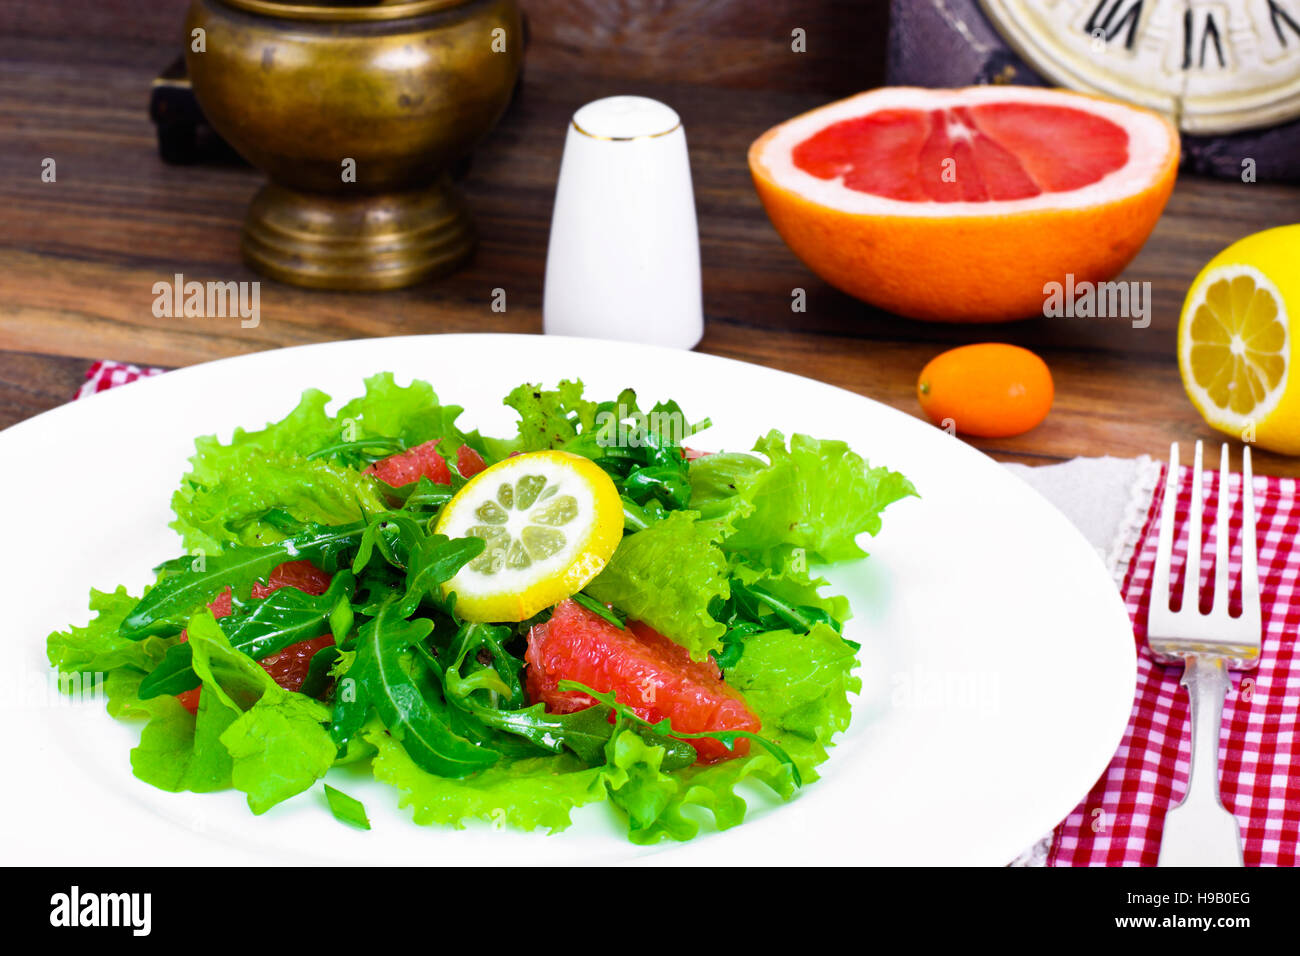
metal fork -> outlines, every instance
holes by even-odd
[[[1209,614],[1199,612],[1202,545],[1202,442],[1196,442],[1187,559],[1179,612],[1169,611],[1174,521],[1180,480],[1178,444],[1173,443],[1163,502],[1148,621],[1148,644],[1154,659],[1163,664],[1184,663],[1182,682],[1189,695],[1191,731],[1191,758],[1187,791],[1181,803],[1166,812],[1158,866],[1243,866],[1240,831],[1236,819],[1222,806],[1218,778],[1218,753],[1223,704],[1230,684],[1227,669],[1250,670],[1258,665],[1261,643],[1261,619],[1250,447],[1244,447],[1242,472],[1242,614],[1236,618],[1229,616],[1228,595],[1229,452],[1226,443],[1221,448],[1215,540],[1215,577],[1213,601]]]

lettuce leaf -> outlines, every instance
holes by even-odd
[[[360,472],[319,459],[310,460],[263,452],[253,446],[230,450],[220,461],[220,471],[204,485],[191,483],[174,494],[172,504],[177,519],[171,526],[181,534],[185,548],[192,553],[215,554],[228,544],[255,546],[280,541],[285,535],[262,519],[273,508],[287,513],[300,522],[325,525],[347,524],[386,509],[377,480]]]
[[[613,736],[607,746],[607,763],[604,769],[604,779],[611,801],[627,815],[629,838],[633,843],[647,843],[665,837],[682,841],[691,839],[699,829],[697,824],[681,813],[681,778],[661,770],[666,751],[664,746],[649,743],[633,730],[626,729]]]
[[[445,457],[451,457],[466,440],[466,435],[454,424],[464,410],[459,406],[441,404],[432,386],[425,381],[415,380],[408,386],[398,386],[392,373],[384,372],[365,379],[365,394],[350,401],[341,408],[336,419],[341,434],[346,424],[356,439],[380,437],[399,438],[409,447],[439,439],[438,451]]]
[[[229,789],[231,785],[232,760],[219,738],[235,719],[233,713],[211,694],[201,694],[197,715],[191,715],[174,696],[160,697],[145,701],[135,701],[130,706],[130,713],[148,713],[151,719],[142,732],[140,744],[131,751],[130,760],[135,776],[151,785],[170,792],[190,791],[200,793]]]
[[[227,543],[256,544],[280,539],[277,532],[259,519],[271,508],[283,510],[302,522],[326,524],[347,523],[384,508],[377,481],[352,468],[309,456],[334,445],[371,438],[392,438],[410,446],[439,438],[441,454],[451,456],[467,437],[454,424],[463,409],[441,404],[429,383],[417,381],[408,386],[398,386],[391,372],[366,378],[365,393],[344,405],[334,417],[325,411],[331,398],[319,390],[308,390],[288,417],[253,432],[237,429],[228,445],[211,435],[198,438],[191,468],[171,502],[178,519],[173,524],[189,550],[212,553]]]
[[[587,432],[595,427],[597,403],[583,398],[584,387],[581,381],[563,380],[554,390],[545,390],[537,385],[523,384],[512,391],[504,400],[504,404],[514,409],[520,416],[517,438],[510,450],[526,452],[560,447],[574,440],[580,432]]]
[[[795,433],[787,450],[783,434],[774,430],[756,443],[754,450],[766,456],[767,463],[752,455],[729,453],[706,456],[691,463],[691,508],[722,528],[722,544],[726,549],[768,554],[784,545],[803,549],[812,560],[837,561],[865,557],[855,539],[860,533],[877,534],[881,525],[880,513],[887,505],[916,492],[909,479],[884,467],[872,468],[842,441],[815,439]]]
[[[714,600],[724,601],[729,594],[728,557],[714,542],[715,530],[697,521],[694,512],[674,511],[648,528],[625,536],[606,567],[585,589],[590,596],[613,605],[631,618],[642,621],[689,650],[696,660],[704,660],[709,652],[719,648],[726,628],[709,613]]]
[[[361,735],[379,750],[372,763],[375,778],[393,786],[400,792],[399,806],[412,808],[414,822],[424,825],[441,824],[463,829],[469,821],[481,821],[497,826],[509,825],[527,831],[544,828],[553,833],[569,827],[573,808],[604,799],[603,768],[586,768],[578,758],[570,754],[505,761],[467,779],[454,779],[436,776],[417,767],[397,740],[378,727],[371,725]]]
[[[246,794],[252,813],[260,814],[276,804],[309,788],[329,770],[338,751],[324,726],[331,714],[327,707],[313,699],[281,688],[255,660],[233,649],[209,610],[204,609],[193,617],[188,627],[189,641],[193,648],[193,667],[204,683],[193,747],[197,755],[212,749],[202,733],[204,707],[221,712],[225,725],[216,738],[230,759],[230,785]]]
[[[850,715],[848,692],[858,692],[862,682],[850,673],[857,662],[853,651],[830,626],[819,624],[803,636],[786,630],[766,632],[747,638],[744,657],[728,674],[728,682],[742,693],[762,723],[761,734],[776,743],[792,758],[805,784],[818,778],[814,768],[827,759],[831,738],[848,727]],[[768,752],[752,747],[750,755],[707,766],[693,766],[667,775],[659,771],[665,748],[623,738],[610,742],[607,778],[611,800],[629,815],[629,839],[638,844],[693,838],[699,827],[685,808],[695,807],[710,811],[719,830],[742,823],[748,807],[736,788],[749,778],[761,782],[782,799],[790,800],[796,789],[791,769]]]
[[[832,627],[819,623],[804,635],[785,630],[764,632],[747,638],[745,653],[728,674],[728,683],[742,694],[763,723],[763,732],[784,747],[792,735],[818,745],[828,744],[834,734],[847,729],[850,719],[849,693],[860,691],[862,681],[850,672],[858,663],[854,651]]]
[[[84,627],[73,626],[66,631],[51,633],[47,639],[47,655],[51,664],[65,674],[80,672],[111,672],[119,668],[132,668],[140,671],[142,676],[156,666],[174,640],[157,637],[136,641],[121,636],[120,630],[124,621],[139,602],[120,586],[113,592],[91,591],[89,606],[95,617]]]

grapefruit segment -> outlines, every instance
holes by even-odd
[[[461,445],[457,452],[457,469],[461,476],[467,479],[472,478],[487,467],[486,462],[480,454],[468,445]]]
[[[729,730],[760,731],[761,723],[738,693],[723,682],[720,671],[712,661],[692,661],[688,651],[642,623],[629,622],[625,630],[568,599],[557,605],[549,621],[531,628],[528,639],[526,685],[531,702],[543,702],[550,713],[569,713],[592,706],[596,700],[579,692],[561,692],[557,686],[562,679],[580,682],[602,693],[613,693],[616,699],[652,724],[668,717],[674,729],[686,733]],[[690,739],[702,763],[748,753],[748,740],[737,740],[734,753],[718,740]]]
[[[814,272],[839,289],[880,307],[909,317],[948,321],[1002,321],[1042,314],[1047,283],[1106,282],[1122,271],[1150,234],[1173,187],[1179,156],[1178,131],[1160,115],[1115,101],[1052,89],[996,86],[949,90],[898,87],[877,89],[812,111],[769,130],[750,147],[749,162],[757,191],[779,235]]]
[[[444,458],[437,450],[438,438],[380,460],[365,470],[365,474],[371,474],[395,488],[414,483],[422,477],[426,477],[435,484],[451,484],[450,470]]]

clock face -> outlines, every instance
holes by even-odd
[[[1271,125],[1300,117],[1300,0],[979,0],[986,14],[1021,57],[1050,81],[1070,88],[1122,98],[1167,114],[1188,133],[1215,134]]]

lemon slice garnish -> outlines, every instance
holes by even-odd
[[[1300,375],[1291,375],[1291,355],[1300,337],[1300,284],[1295,263],[1300,253],[1300,227],[1292,226],[1265,231],[1238,242],[1213,259],[1195,280],[1185,301],[1178,336],[1180,370],[1187,393],[1206,421],[1216,429],[1276,451],[1300,454]]]
[[[579,591],[602,570],[622,538],[623,524],[622,502],[611,478],[590,459],[560,451],[540,451],[507,458],[476,475],[446,504],[434,530],[449,537],[479,537],[485,541],[484,551],[444,585],[444,594],[456,593],[456,612],[467,621],[510,622],[523,620]]]

